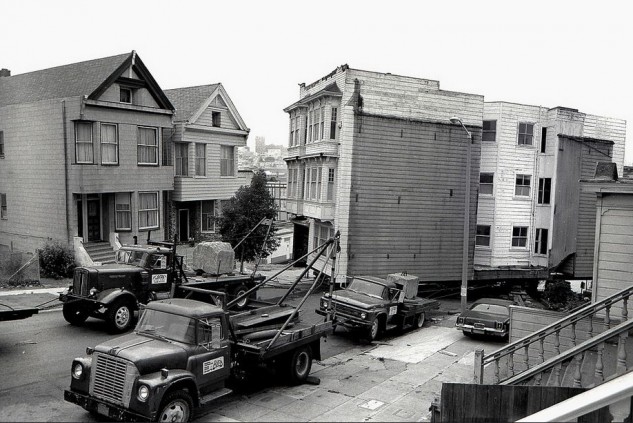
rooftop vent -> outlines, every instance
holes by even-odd
[[[11,76],[11,73],[9,69],[3,68],[1,69],[0,70],[0,77],[7,77]]]

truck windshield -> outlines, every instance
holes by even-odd
[[[145,253],[146,252],[140,251],[132,251],[120,249],[116,254],[116,263],[129,264],[139,266]]]
[[[347,289],[355,292],[378,298],[385,298],[384,295],[385,288],[383,285],[368,281],[360,279],[354,279]]]
[[[191,344],[195,344],[195,320],[188,317],[150,309],[146,309],[143,313],[136,327],[135,331],[139,334]]]

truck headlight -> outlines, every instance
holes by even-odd
[[[144,402],[148,399],[149,395],[149,388],[145,385],[141,385],[138,389],[137,395],[138,399],[142,402]]]
[[[365,312],[361,312],[362,313],[360,315],[361,319],[365,319],[367,318],[367,314]]]
[[[325,299],[322,303],[322,308],[327,309],[328,305],[328,301],[326,300]]]
[[[82,378],[83,372],[84,369],[82,364],[78,362],[77,362],[73,365],[72,372],[72,377],[78,380]]]
[[[458,317],[457,322],[457,324],[463,324],[464,322],[464,318],[462,317]]]
[[[92,298],[93,297],[97,294],[97,289],[93,287],[93,288],[90,289],[89,294]]]
[[[496,329],[503,329],[503,323],[501,322],[496,322]]]

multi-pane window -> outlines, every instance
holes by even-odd
[[[221,146],[221,157],[220,176],[234,176],[235,173],[234,168],[234,147],[230,146]]]
[[[548,229],[540,228],[536,228],[535,240],[534,253],[546,255],[547,254],[548,234]]]
[[[479,246],[490,246],[490,230],[491,226],[489,225],[477,225],[476,240],[476,245]]]
[[[512,247],[527,247],[527,241],[528,227],[522,226],[514,226],[512,232]]]
[[[206,200],[201,202],[201,215],[202,213],[201,230],[203,232],[215,232],[216,229],[215,224],[215,200]]]
[[[132,90],[129,88],[120,87],[120,102],[125,103],[132,103]]]
[[[546,152],[547,138],[547,127],[542,127],[541,142],[541,146],[540,151],[541,153],[545,153]]]
[[[138,130],[137,149],[138,159],[138,164],[149,164],[158,165],[158,145],[157,128],[139,127]]]
[[[296,123],[296,119],[295,117],[291,117],[290,120],[290,128],[289,143],[291,147],[295,145],[295,135]]]
[[[550,204],[551,188],[551,178],[539,178],[538,197],[538,204]]]
[[[92,122],[79,122],[79,121],[75,123],[75,132],[76,154],[76,163],[81,164],[92,164],[94,159],[93,151],[92,130]]]
[[[531,175],[517,174],[516,177],[515,196],[530,196],[530,189]]]
[[[310,174],[310,199],[316,199],[317,195],[317,168],[311,168],[310,170],[309,168]]]
[[[301,117],[299,114],[295,119],[295,132],[294,137],[295,141],[295,145],[300,145],[300,129]]]
[[[519,122],[518,143],[520,145],[533,145],[533,129],[534,125],[531,123],[527,123],[521,122],[520,124]]]
[[[202,143],[195,143],[195,176],[206,176],[206,144]]]
[[[318,169],[317,182],[317,186],[316,191],[317,189],[316,199],[319,200],[321,199],[321,195],[322,179],[322,169],[320,166]]]
[[[184,143],[175,143],[175,172],[176,176],[188,176],[188,144]]]
[[[484,120],[483,122],[482,141],[496,141],[496,120]]]
[[[117,125],[113,124],[105,124],[101,124],[101,160],[102,164],[118,164],[118,140]]]
[[[139,208],[138,213],[139,225],[139,229],[158,228],[158,218],[159,214],[158,203],[158,192],[143,192],[139,194]]]
[[[337,117],[337,109],[336,107],[332,107],[331,112],[330,133],[330,139],[335,139],[336,137]]]
[[[315,223],[314,227],[313,240],[313,249],[318,247],[324,244],[327,240],[333,236],[333,229],[332,225],[320,223],[322,224]],[[328,253],[330,252],[331,246],[328,249]]]
[[[116,193],[115,200],[115,224],[116,230],[132,230],[131,213],[131,193]]]
[[[308,114],[307,121],[308,119],[308,136],[307,141],[310,142],[312,141],[313,121],[313,116],[314,114],[312,110],[310,110]]]
[[[5,151],[4,146],[4,135],[3,131],[0,131],[0,158],[4,158]]]
[[[494,186],[493,184],[494,180],[494,173],[480,173],[480,189],[479,193],[482,194],[488,195],[492,195]]]
[[[331,202],[334,198],[335,180],[335,169],[333,168],[329,168],[328,171],[328,177],[327,196],[327,200]]]
[[[8,219],[7,208],[7,201],[6,194],[1,192],[0,197],[0,219],[4,220]]]

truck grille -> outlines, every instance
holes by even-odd
[[[361,311],[352,307],[336,302],[333,303],[333,308],[335,312],[349,316],[360,317]]]
[[[137,369],[131,362],[112,356],[100,353],[94,353],[93,367],[90,384],[90,393],[96,397],[118,405],[128,407],[130,401],[133,385],[138,373]]]
[[[76,270],[74,274],[73,283],[73,292],[77,295],[84,296],[88,296],[88,289],[89,274],[84,271]]]

